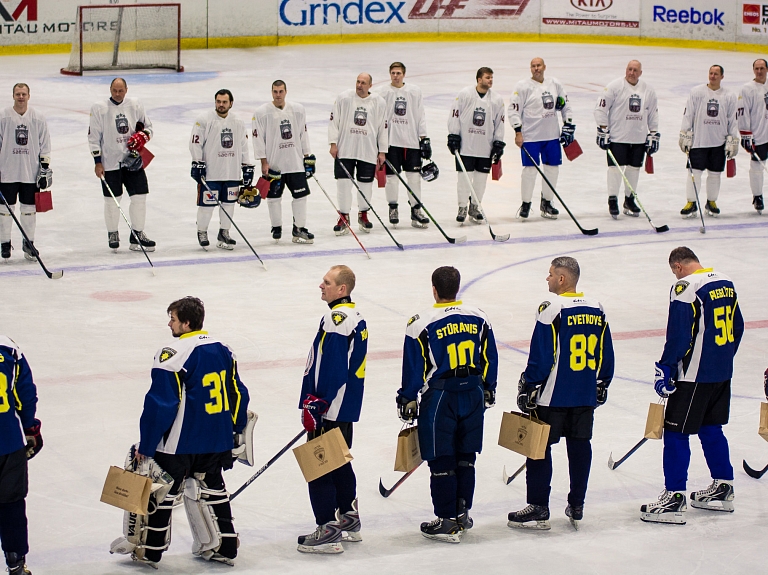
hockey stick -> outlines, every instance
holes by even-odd
[[[349,223],[347,214],[347,218],[340,212],[331,198],[314,174],[312,174],[311,178],[313,178],[320,188],[348,229],[367,256],[370,260],[371,256],[370,255],[353,230]]]
[[[154,266],[139,238],[121,207],[120,204],[111,188],[103,175],[99,178],[108,191],[117,206],[119,211],[127,225],[128,225],[132,235],[136,240],[141,250],[142,251],[151,267],[152,274],[155,275]]]
[[[63,269],[52,273],[45,266],[39,256],[39,252],[32,242],[29,239],[20,222],[15,215],[15,214],[1,192],[0,197],[6,207],[8,212],[12,217],[19,229],[24,239],[31,248],[33,257],[37,258],[37,261],[49,279],[60,279],[63,275]]]
[[[447,235],[421,201],[402,177],[400,173],[395,170],[389,160],[386,160],[386,163],[395,174],[411,196],[412,196],[416,203],[416,205],[412,207],[423,209],[429,218],[449,243],[453,244],[466,242],[467,238],[468,237],[464,236],[457,238],[453,238]]]
[[[705,234],[706,232],[706,228],[703,216],[703,208],[699,199],[699,196],[690,160],[689,152],[686,152],[687,160],[687,165],[692,182],[694,190],[697,203],[697,207],[699,212],[702,225],[699,229],[700,233]]]
[[[524,471],[526,467],[526,463],[523,463],[523,465],[515,471],[515,472],[511,477],[507,475],[506,468],[504,465],[503,472],[503,480],[505,485],[509,485],[515,478]]]
[[[753,469],[749,466],[745,460],[743,460],[743,468],[746,473],[751,477],[756,479],[760,479],[768,470],[768,465],[759,471]]]
[[[477,196],[468,173],[457,149],[454,154],[471,190],[470,202],[473,196],[481,213],[481,214],[488,225],[489,231],[494,241],[503,242],[507,241],[510,237],[510,234],[500,235],[495,235],[489,221],[482,207],[480,200]]]
[[[374,214],[382,226],[393,241],[400,250],[404,250],[403,245],[396,240],[390,231],[381,219],[371,204],[365,196],[355,180],[352,177],[342,160],[338,159],[339,164],[360,195],[365,201],[369,208]]]
[[[612,451],[609,456],[608,465],[609,469],[614,470],[633,454],[636,451],[649,439],[644,438],[639,442],[626,454],[622,457],[616,462],[614,462],[612,456]]]
[[[216,201],[220,209],[227,217],[255,256],[260,262],[266,272],[267,268],[266,265],[251,245],[250,243],[233,219],[224,208],[221,202],[218,197],[218,194],[215,194]],[[206,180],[204,177],[200,180],[210,194],[214,194],[208,185]]]
[[[306,434],[306,430],[303,430],[298,434],[284,447],[262,467],[230,496],[230,500],[232,500],[236,497],[271,466],[278,459],[300,439]]]
[[[598,235],[598,228],[589,229],[585,229],[581,226],[567,206],[563,201],[561,197],[549,181],[537,163],[525,147],[520,148],[523,150],[543,179],[552,191],[571,218],[580,230],[583,235]]]
[[[626,185],[631,192],[634,198],[648,220],[648,221],[657,233],[661,233],[669,231],[669,227],[665,225],[658,227],[655,226],[647,212],[644,208],[636,192],[631,185],[625,174],[624,170],[622,170],[610,148],[607,151],[610,158],[618,170],[619,170]]]
[[[400,478],[397,482],[392,488],[388,489],[385,488],[380,478],[379,490],[381,495],[385,498],[389,497],[400,485],[418,469],[423,462],[422,460],[417,466]]]

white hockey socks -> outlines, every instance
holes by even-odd
[[[24,230],[30,241],[34,241],[35,237],[36,223],[36,209],[35,205],[32,205],[20,203],[20,222]]]
[[[396,175],[392,175],[388,174],[386,177],[386,184],[385,189],[386,199],[388,204],[394,204],[398,203],[399,181]]]
[[[688,202],[696,202],[696,196],[695,191],[698,191],[700,196],[702,192],[701,183],[702,175],[703,171],[694,169],[691,170],[693,174],[693,178],[695,182],[696,190],[694,190],[693,183],[691,180],[690,173],[688,175],[686,187],[686,198]]]
[[[524,166],[522,170],[521,179],[521,194],[522,202],[531,202],[536,178],[538,172],[534,166]]]
[[[716,172],[708,171],[706,185],[706,192],[708,201],[716,201],[719,195],[721,180],[721,172]]]
[[[457,173],[458,178],[457,185],[457,191],[458,207],[467,207],[469,202],[470,186],[467,177],[472,178],[472,172],[465,173],[461,171]]]
[[[12,227],[12,218],[8,210],[4,204],[0,208],[0,242],[6,243],[11,241]],[[14,206],[10,208],[15,211]]]
[[[106,227],[108,232],[118,232],[118,223],[120,215],[118,206],[111,195],[104,198],[104,215]],[[116,196],[117,201],[120,202],[122,198],[122,194],[121,196]]]
[[[621,173],[619,168],[615,166],[609,166],[607,174],[607,186],[608,196],[614,196],[618,197],[621,185],[622,179]]]
[[[337,188],[337,198],[340,212],[344,214],[349,214],[351,209],[352,201],[352,181],[346,178],[340,178],[336,180]]]
[[[373,182],[362,183],[358,181],[357,183],[364,196],[368,201],[360,197],[360,192],[357,192],[358,206],[359,211],[365,211],[370,209],[368,202],[372,202]]]
[[[636,192],[639,179],[640,172],[640,168],[633,167],[628,165],[625,169],[625,175],[631,186]],[[632,196],[632,192],[627,186],[625,181],[625,188],[624,192],[626,197]]]
[[[485,191],[487,183],[488,175],[489,174],[476,171],[472,175],[472,184],[476,196],[475,201],[477,202],[481,202],[484,196]]]
[[[293,224],[299,228],[306,228],[307,212],[307,196],[299,198],[294,198],[292,202]]]
[[[269,213],[270,222],[272,227],[282,227],[282,197],[279,198],[268,198],[266,200]]]
[[[214,206],[199,206],[197,213],[197,231],[207,231],[214,212]]]
[[[220,229],[227,230],[231,229],[232,223],[231,218],[233,217],[235,208],[235,202],[228,202],[226,203],[221,203],[220,211],[219,215]],[[229,214],[230,218],[227,217],[222,211],[226,212],[226,214]]]
[[[556,188],[559,174],[559,166],[552,166],[544,164],[541,167],[543,173],[548,179],[552,186]],[[554,198],[554,193],[553,191],[542,178],[542,195],[545,200],[552,201]]]
[[[416,197],[420,203],[421,199],[421,182],[422,180],[420,172],[406,172],[405,177],[406,181]],[[406,190],[409,205],[412,207],[416,204],[416,202],[411,194]]]
[[[147,194],[138,194],[131,197],[130,201],[129,213],[131,224],[136,232],[145,230],[144,229],[146,217],[146,204]]]
[[[762,195],[762,191],[764,182],[764,170],[765,162],[757,162],[751,159],[750,164],[749,175],[751,191],[753,196],[757,196]]]

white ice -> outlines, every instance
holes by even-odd
[[[146,233],[157,242],[154,278],[142,254],[127,251],[128,228],[121,222],[122,247],[116,255],[107,248],[102,198],[86,142],[89,106],[107,95],[110,76],[61,77],[68,55],[3,57],[1,75],[5,105],[11,105],[11,85],[19,80],[31,84],[31,103],[47,115],[53,140],[54,211],[39,216],[36,243],[48,268],[66,270],[63,279],[50,281],[22,257],[17,230],[12,261],[0,267],[4,306],[2,331],[20,344],[36,375],[45,448],[30,464],[29,522],[31,549],[27,560],[34,574],[111,574],[147,572],[124,556],[109,556],[109,543],[121,533],[122,512],[98,501],[109,464],[121,465],[129,445],[138,439],[138,422],[155,350],[170,342],[165,309],[171,300],[191,293],[204,299],[207,311],[206,330],[234,346],[259,419],[255,432],[257,468],[300,430],[297,402],[306,355],[324,308],[317,285],[331,264],[348,263],[359,277],[354,298],[369,324],[370,340],[364,407],[353,445],[364,540],[337,557],[305,556],[296,552],[296,536],[314,530],[307,490],[292,454],[288,453],[232,503],[242,544],[234,573],[478,573],[760,573],[765,567],[766,487],[742,472],[741,459],[760,469],[768,460],[768,449],[756,432],[768,329],[765,258],[768,223],[752,210],[745,153],[738,155],[738,176],[722,182],[720,219],[706,218],[707,234],[699,234],[699,220],[681,220],[686,172],[676,140],[686,96],[694,85],[706,82],[709,64],[723,64],[727,88],[736,89],[750,78],[755,54],[624,46],[466,42],[326,45],[183,52],[184,74],[126,73],[130,95],[141,97],[155,125]],[[225,86],[235,94],[234,114],[249,123],[253,109],[270,98],[271,80],[286,80],[289,99],[305,103],[320,181],[336,199],[325,128],[335,94],[353,86],[357,72],[366,71],[381,85],[393,60],[406,62],[408,80],[422,87],[440,178],[424,187],[424,202],[450,236],[468,235],[466,245],[450,246],[431,224],[426,232],[403,224],[392,232],[406,249],[399,252],[375,219],[373,233],[359,235],[373,256],[369,261],[351,237],[333,236],[334,210],[314,183],[309,201],[308,228],[317,235],[314,246],[272,243],[266,207],[236,211],[236,221],[270,269],[264,272],[239,236],[235,252],[201,251],[195,237],[195,186],[189,175],[188,135],[196,115],[212,107],[215,91]],[[605,466],[611,451],[618,458],[642,437],[648,404],[657,400],[649,381],[662,348],[669,288],[674,280],[665,259],[677,245],[689,245],[703,261],[735,279],[747,328],[735,365],[731,421],[726,430],[735,471],[735,514],[688,510],[686,527],[643,524],[638,506],[654,500],[663,487],[660,441],[650,441],[614,472]],[[400,351],[407,318],[432,304],[429,277],[435,266],[453,264],[463,273],[463,301],[482,307],[492,319],[500,349],[498,406],[487,413],[485,449],[478,459],[473,529],[457,547],[425,540],[418,524],[433,517],[425,466],[387,500],[378,494],[379,477],[389,487],[401,475],[392,471],[398,422],[394,401],[400,378]],[[503,486],[501,468],[516,469],[524,458],[496,445],[502,411],[514,408],[517,378],[523,369],[536,306],[549,297],[544,280],[551,258],[567,253],[578,258],[582,267],[581,289],[603,301],[614,335],[618,366],[607,404],[596,412],[592,473],[581,531],[574,532],[563,514],[569,484],[563,444],[553,448],[552,532],[522,533],[506,528],[506,514],[525,505],[525,477]],[[528,63],[533,56],[545,57],[548,74],[564,81],[575,109],[576,135],[586,153],[561,169],[558,190],[584,228],[600,227],[597,237],[582,236],[562,208],[558,221],[543,220],[536,209],[524,224],[514,218],[519,204],[520,152],[508,145],[501,182],[489,182],[484,204],[496,234],[511,233],[508,243],[491,242],[487,227],[456,224],[456,176],[445,144],[448,109],[458,89],[473,83],[478,66],[494,68],[495,88],[508,100],[515,83],[529,74]],[[658,90],[662,136],[655,176],[641,175],[638,193],[657,226],[669,224],[670,232],[656,235],[643,217],[612,220],[607,213],[605,157],[594,144],[593,106],[604,84],[620,76],[633,57],[642,60],[645,79]],[[161,562],[160,573],[208,573],[225,569],[192,557],[185,513],[176,510],[172,546]],[[689,491],[711,483],[697,439],[693,438]],[[232,492],[256,470],[238,466],[224,476]],[[378,214],[387,214],[383,190],[374,191]],[[290,201],[284,201],[284,230],[290,230]]]

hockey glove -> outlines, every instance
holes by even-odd
[[[611,142],[610,138],[610,134],[609,129],[598,126],[597,129],[596,142],[600,149],[604,150],[608,150]]]
[[[316,166],[316,158],[314,154],[309,155],[304,157],[303,162],[306,177],[309,178],[313,176],[315,172]]]
[[[39,453],[43,446],[43,439],[41,435],[41,423],[39,419],[34,419],[33,427],[25,428],[24,431],[26,442],[26,453],[27,459],[30,459]]]
[[[539,387],[534,385],[529,385],[526,381],[524,372],[522,372],[520,378],[518,385],[518,393],[517,400],[518,408],[524,413],[529,413],[537,408],[537,400],[539,391]]]
[[[448,138],[447,143],[449,151],[452,155],[459,151],[461,147],[461,136],[458,134],[448,134]]]
[[[420,148],[421,158],[426,160],[430,160],[432,156],[432,152],[431,143],[429,138],[422,138],[419,143]]]
[[[418,404],[416,400],[410,400],[398,393],[396,400],[398,409],[398,416],[403,423],[409,424],[414,422],[418,415]]]
[[[687,131],[681,131],[679,137],[679,146],[682,152],[686,154],[690,152],[692,146],[693,132],[689,130]]]
[[[242,168],[243,183],[242,185],[246,188],[251,188],[253,183],[254,175],[254,165],[243,165]]]
[[[745,150],[751,154],[755,151],[753,132],[749,131],[740,131],[741,145]]]
[[[137,131],[130,137],[128,141],[127,146],[129,150],[139,152],[143,149],[150,138],[147,132],[143,131]]]
[[[768,400],[768,369],[766,369],[764,375],[764,391],[766,398],[767,402]]]
[[[560,96],[559,95],[556,99],[555,106],[556,111],[560,111],[561,110],[565,107],[566,103],[566,99]]]
[[[647,155],[650,156],[654,154],[659,151],[660,137],[660,132],[654,132],[648,134],[646,138],[645,146]]]
[[[141,156],[137,151],[132,151],[120,162],[120,166],[125,168],[129,171],[139,171],[143,166],[143,161]]]
[[[202,185],[202,179],[206,177],[206,163],[202,161],[193,161],[191,167],[191,176],[197,183]]]
[[[326,401],[316,397],[308,393],[302,404],[302,423],[306,431],[311,433],[316,431],[322,426],[322,416],[329,409],[329,405]]]
[[[506,143],[502,141],[494,141],[492,146],[491,155],[491,160],[492,164],[497,164],[502,156],[504,152],[504,148],[506,145]]]
[[[569,122],[567,122],[563,125],[560,137],[560,143],[564,146],[562,147],[567,147],[572,144],[575,138],[575,125]]]
[[[261,195],[262,199],[271,198],[277,198],[281,196],[282,189],[281,172],[270,168],[266,176],[262,175],[258,180],[255,187],[258,189]]]
[[[657,394],[662,398],[666,398],[676,391],[676,387],[671,379],[671,367],[655,362],[655,368],[654,387]]]
[[[605,404],[607,400],[608,390],[608,384],[602,381],[597,381],[597,385],[596,402],[598,407]]]
[[[738,154],[739,144],[739,139],[734,136],[729,135],[726,139],[725,144],[725,152],[727,160],[733,159]]]
[[[485,409],[489,409],[495,406],[496,402],[496,395],[495,390],[483,390],[484,399],[484,403]]]
[[[52,169],[49,168],[49,163],[41,162],[40,166],[40,170],[38,175],[36,184],[38,189],[43,190],[50,188],[52,185]]]

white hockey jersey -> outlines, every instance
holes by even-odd
[[[611,141],[619,143],[636,144],[645,143],[648,133],[658,131],[658,106],[656,92],[641,79],[633,86],[624,78],[620,78],[609,83],[605,88],[603,93],[598,99],[594,112],[595,120],[598,126],[608,126],[610,133]]]
[[[302,104],[286,102],[283,109],[277,108],[273,103],[269,102],[259,107],[254,113],[252,119],[252,129],[254,156],[256,160],[266,158],[270,167],[283,173],[304,172],[303,157],[311,153],[310,145],[306,125],[306,114]]]
[[[231,113],[225,118],[220,117],[215,110],[211,110],[196,120],[192,130],[189,148],[193,161],[206,161],[206,179],[212,181],[240,181],[242,177],[241,165],[250,163],[245,124]]]
[[[476,86],[472,85],[461,90],[455,99],[448,122],[448,133],[461,135],[461,145],[460,154],[464,156],[490,158],[493,141],[504,141],[505,123],[504,100],[491,89],[482,97],[477,91]]]
[[[0,112],[0,181],[5,182],[35,183],[39,172],[40,156],[50,156],[51,147],[50,142],[50,137],[45,117],[29,106],[25,115],[20,115],[10,106]]]
[[[725,142],[727,136],[739,137],[736,115],[737,102],[736,95],[722,87],[716,91],[711,90],[707,85],[699,85],[692,90],[687,101],[681,128],[681,131],[693,130],[693,141],[692,148],[705,148],[722,146]]]
[[[152,136],[152,124],[145,114],[144,107],[137,98],[125,97],[122,103],[117,104],[110,98],[104,101],[95,103],[91,108],[90,115],[88,139],[91,152],[93,156],[101,156],[104,170],[111,171],[119,169],[120,163],[128,154],[127,143],[130,138],[136,131],[137,121],[144,124],[143,130],[147,132]]]
[[[522,127],[523,141],[530,142],[548,141],[560,138],[561,131],[560,122],[557,118],[556,103],[558,97],[565,99],[565,106],[560,111],[563,122],[572,122],[573,112],[562,84],[557,79],[547,78],[540,83],[530,78],[518,82],[512,95],[508,109],[508,115],[510,123],[513,128]]]
[[[339,158],[354,159],[374,164],[377,163],[377,153],[386,153],[388,149],[388,128],[386,104],[383,98],[375,93],[371,93],[365,98],[360,98],[354,90],[347,90],[339,95],[335,100],[328,127],[328,144],[337,144]]]
[[[425,114],[421,90],[412,84],[405,84],[400,88],[387,84],[380,93],[385,100],[388,114],[389,128],[389,146],[414,149],[418,149],[420,139],[427,136]]]
[[[754,141],[756,145],[768,143],[768,83],[761,84],[753,80],[744,85],[741,90],[738,99],[738,107],[737,114],[739,130],[750,131],[753,133]]]

